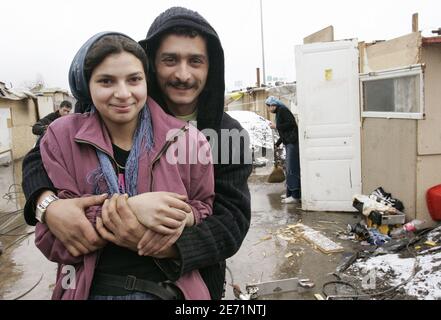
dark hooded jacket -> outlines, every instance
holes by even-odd
[[[276,127],[278,131],[280,137],[275,144],[277,147],[282,143],[285,145],[290,144],[294,144],[298,143],[298,127],[295,119],[293,115],[289,109],[284,105],[282,101],[273,96],[269,96],[264,103],[268,106],[275,106],[276,122]]]
[[[61,117],[59,110],[56,111],[51,113],[50,113],[36,122],[32,127],[32,133],[35,135],[39,135],[39,136],[43,135],[46,131],[47,126],[57,119]]]
[[[237,252],[249,228],[251,211],[250,204],[250,196],[247,181],[252,169],[251,164],[243,164],[246,158],[250,159],[248,145],[242,144],[240,150],[228,149],[230,163],[215,165],[215,200],[213,210],[213,215],[200,224],[190,228],[186,228],[176,244],[181,256],[180,271],[174,272],[167,260],[163,261],[164,270],[170,271],[169,276],[172,281],[178,275],[197,268],[200,272],[209,289],[213,299],[221,299],[225,276],[225,260]],[[154,21],[149,29],[145,40],[139,42],[146,50],[150,60],[149,87],[150,95],[168,112],[162,93],[157,83],[154,65],[155,55],[163,36],[170,33],[170,29],[174,27],[192,27],[205,36],[210,63],[206,85],[198,100],[197,111],[197,124],[199,131],[207,128],[215,130],[219,133],[222,129],[232,130],[236,129],[243,130],[239,123],[224,112],[224,97],[225,91],[224,68],[224,54],[220,40],[216,32],[208,22],[197,12],[181,7],[173,7],[160,14]],[[209,141],[213,149],[218,148],[219,162],[222,152],[228,152],[221,145],[220,141]],[[241,164],[235,164],[231,163],[235,151],[240,153]]]
[[[294,144],[298,143],[298,127],[294,117],[290,110],[286,106],[282,105],[277,107],[276,112],[276,127],[279,133],[279,138],[277,142],[276,141],[276,146],[278,146],[282,143],[285,145],[290,144]]]
[[[176,261],[169,259],[160,260],[161,268],[170,280],[175,281],[183,274],[191,270],[198,269],[209,289],[212,299],[221,299],[224,286],[226,265],[225,260],[235,254],[240,247],[249,229],[251,212],[250,197],[247,181],[252,169],[251,163],[245,164],[245,159],[250,159],[248,145],[244,142],[238,150],[228,149],[229,163],[220,164],[220,156],[225,149],[221,150],[221,141],[209,141],[213,149],[218,147],[219,164],[215,164],[215,200],[213,206],[213,215],[209,217],[199,224],[185,229],[176,243],[180,256],[180,260]],[[206,85],[198,100],[198,114],[197,121],[198,129],[202,130],[206,128],[214,129],[219,133],[221,129],[234,130],[243,130],[239,123],[224,112],[224,93],[225,89],[224,74],[224,54],[218,35],[206,20],[196,12],[180,7],[173,7],[160,14],[151,25],[146,38],[139,43],[146,49],[149,56],[150,63],[154,63],[154,57],[162,35],[172,27],[192,27],[203,33],[207,39],[207,45],[210,64]],[[34,211],[36,199],[42,190],[49,189],[53,190],[52,184],[47,176],[42,163],[38,145],[30,151],[23,161],[23,189],[27,200],[24,214],[28,224],[35,225],[36,221]],[[149,76],[149,95],[163,107],[165,111],[169,113],[156,80],[153,66],[151,65]],[[240,152],[240,164],[232,164],[233,152]],[[85,110],[82,108],[76,108],[76,112]]]

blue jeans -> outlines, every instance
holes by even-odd
[[[298,142],[295,144],[289,144],[285,145],[286,157],[286,169],[285,167],[286,183],[287,187],[286,192],[286,196],[288,197],[292,196],[293,198],[300,199],[301,197],[301,190],[300,169],[299,146]]]
[[[89,296],[88,300],[159,300],[159,298],[154,295],[148,293],[140,292],[134,292],[132,293],[127,295],[121,296],[111,296],[93,295]]]

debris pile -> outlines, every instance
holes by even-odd
[[[334,275],[338,278],[338,282],[356,289],[349,295],[338,294],[327,298],[334,299],[393,299],[423,299],[428,300],[441,299],[441,225],[435,228],[417,231],[404,238],[392,239],[385,246],[367,248],[344,258],[343,263],[338,266]]]
[[[399,238],[404,236],[409,232],[413,232],[423,227],[425,221],[414,220],[405,225],[405,220],[404,205],[400,200],[393,198],[391,194],[386,192],[381,186],[372,192],[369,196],[365,195],[355,195],[353,198],[353,206],[362,214],[363,218],[360,222],[354,225],[349,225],[347,229],[346,235],[355,235],[355,239],[361,241],[363,245],[370,245],[381,246],[388,242],[393,238]]]

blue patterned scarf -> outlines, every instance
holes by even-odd
[[[126,193],[130,196],[137,195],[137,184],[139,161],[140,154],[144,151],[148,151],[152,149],[153,145],[153,133],[150,110],[146,104],[141,111],[139,117],[138,125],[135,133],[134,140],[130,153],[125,166]],[[104,190],[100,190],[99,181],[104,178],[110,195],[115,193],[119,193],[118,179],[111,160],[107,154],[97,149],[96,151],[100,164],[100,168],[96,171],[93,174],[95,182],[95,190],[96,194],[101,194]],[[95,107],[93,107],[91,112],[96,112]]]

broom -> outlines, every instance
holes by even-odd
[[[274,166],[272,171],[268,177],[268,183],[279,183],[284,181],[285,179],[285,175],[282,167],[280,166],[281,162],[280,153],[279,151],[274,144]]]

